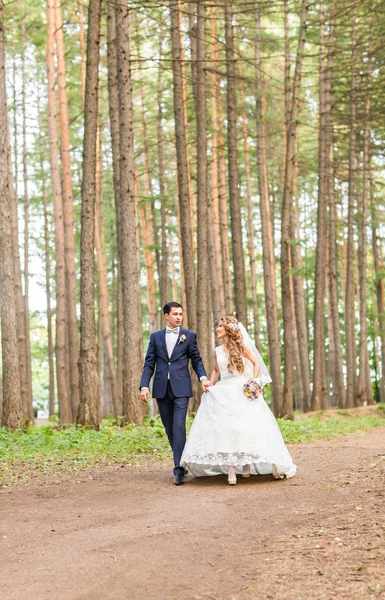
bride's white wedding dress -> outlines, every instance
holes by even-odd
[[[245,358],[245,371],[240,375],[237,371],[234,375],[228,372],[228,357],[222,346],[218,346],[215,351],[221,379],[203,395],[181,458],[181,465],[189,469],[195,477],[228,474],[228,467],[234,465],[237,473],[242,473],[243,465],[250,465],[251,474],[273,474],[274,478],[293,477],[296,471],[296,467],[286,447],[277,423],[263,396],[253,400],[243,394],[243,384],[253,376],[253,365]]]

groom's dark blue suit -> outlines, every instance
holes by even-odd
[[[151,334],[139,388],[148,387],[155,369],[152,393],[152,397],[157,399],[160,415],[174,453],[174,474],[182,473],[184,469],[180,466],[180,460],[186,440],[186,428],[185,424],[189,398],[192,396],[192,386],[188,366],[190,360],[199,379],[206,374],[198,347],[195,333],[187,329],[180,327],[178,338],[170,357],[168,354],[166,340],[166,328]]]

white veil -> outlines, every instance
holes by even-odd
[[[242,335],[245,346],[249,348],[249,349],[258,361],[260,368],[259,377],[262,381],[264,385],[273,381],[270,376],[266,366],[260,354],[243,324],[238,321],[238,325]]]

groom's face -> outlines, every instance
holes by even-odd
[[[165,318],[168,326],[171,328],[179,327],[181,325],[183,318],[183,310],[182,308],[172,307],[169,314],[165,314]]]

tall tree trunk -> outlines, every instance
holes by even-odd
[[[212,306],[214,321],[218,322],[220,318],[226,311],[225,307],[224,290],[221,250],[221,236],[219,202],[219,130],[217,98],[219,92],[218,85],[218,76],[216,72],[219,68],[218,45],[216,19],[216,7],[212,6],[210,13],[210,63],[211,125],[212,130],[211,143],[211,209],[212,235],[209,235],[209,243],[212,247],[210,251],[210,279],[212,294]]]
[[[122,237],[121,226],[122,228],[122,222],[120,214],[120,148],[118,83],[117,62],[116,33],[116,25],[115,2],[107,2],[107,48],[108,82],[109,112],[112,155],[114,196],[117,231],[118,249],[117,261],[118,265],[117,286],[117,384],[118,402],[119,408],[118,415],[122,415],[123,381],[123,312],[122,289],[121,267],[119,247],[119,242]]]
[[[261,349],[260,344],[260,337],[258,308],[257,285],[256,255],[255,236],[254,226],[253,203],[251,185],[251,179],[248,136],[245,97],[243,82],[243,74],[240,60],[238,66],[239,71],[240,87],[240,99],[242,107],[242,126],[245,174],[246,186],[247,214],[247,243],[249,259],[250,273],[250,282],[252,303],[254,338],[256,346],[260,352]]]
[[[113,407],[113,413],[116,418],[119,414],[119,408],[117,384],[116,373],[114,359],[109,308],[109,299],[107,275],[107,269],[105,249],[104,221],[103,214],[103,198],[101,152],[101,131],[98,136],[100,140],[97,149],[97,170],[96,168],[97,180],[96,186],[97,192],[97,199],[95,215],[95,244],[97,261],[99,288],[99,298],[101,327],[103,344],[103,367],[107,367],[107,371],[109,380],[109,391],[111,395]]]
[[[205,2],[197,3],[197,39],[196,62],[197,94],[197,111],[196,115],[197,127],[197,203],[198,241],[197,245],[198,255],[197,284],[197,332],[201,354],[204,362],[207,366],[211,360],[210,327],[209,310],[210,302],[209,289],[210,274],[208,253],[209,249],[208,240],[208,179],[207,156],[207,125],[206,92],[205,27]],[[197,394],[198,401],[194,406],[194,410],[197,410],[201,394]]]
[[[141,227],[142,237],[142,243],[147,279],[147,294],[150,331],[153,332],[156,330],[157,322],[156,318],[157,312],[155,297],[155,272],[154,265],[155,263],[153,250],[154,242],[152,234],[152,219],[151,208],[149,203],[147,193],[145,198],[142,198],[139,175],[136,171],[135,181],[136,191],[136,195],[139,199],[138,204],[139,219]]]
[[[80,52],[81,62],[81,82],[82,100],[82,104],[84,108],[85,91],[86,87],[86,49],[84,29],[84,19],[83,0],[77,0],[78,11],[79,31]]]
[[[312,410],[326,409],[328,400],[324,357],[325,353],[325,273],[326,251],[326,228],[327,194],[328,185],[327,178],[327,147],[326,143],[327,129],[326,65],[325,27],[326,15],[325,3],[321,2],[319,15],[320,23],[319,90],[319,166],[318,189],[317,228],[315,287],[314,319],[313,372]]]
[[[161,37],[159,50],[160,60],[158,74],[158,97],[157,132],[158,165],[159,175],[159,185],[161,208],[161,256],[159,274],[160,302],[162,307],[166,304],[169,293],[169,275],[168,271],[169,265],[169,252],[167,238],[167,185],[165,173],[165,166],[163,140],[163,110],[162,106],[163,98],[162,71],[161,65],[162,51],[162,37]]]
[[[350,408],[355,404],[356,377],[355,309],[355,293],[354,284],[355,278],[354,273],[355,269],[354,264],[354,218],[356,203],[356,177],[357,161],[356,157],[357,135],[357,58],[358,54],[357,41],[357,12],[355,8],[352,21],[352,40],[351,73],[350,122],[349,157],[348,196],[347,251],[345,304],[346,353],[347,388],[346,391],[346,406]]]
[[[235,298],[237,319],[247,326],[247,297],[242,234],[241,209],[239,190],[239,182],[237,138],[237,117],[236,94],[236,77],[233,30],[233,13],[232,0],[226,0],[225,7],[226,62],[227,84],[227,114],[228,136],[228,164],[232,244],[232,254],[234,270]]]
[[[358,254],[359,284],[360,310],[360,329],[359,364],[359,374],[357,384],[357,389],[356,404],[360,405],[373,404],[374,401],[370,375],[370,368],[368,350],[367,302],[367,219],[369,195],[370,175],[370,136],[371,98],[370,94],[371,78],[371,66],[369,61],[366,71],[367,76],[366,85],[364,128],[363,167],[363,174],[362,191],[359,197],[359,210],[358,233],[359,237]],[[371,57],[371,45],[369,41],[368,56]]]
[[[62,424],[70,423],[72,419],[70,402],[68,396],[68,388],[66,366],[66,299],[64,234],[61,183],[60,179],[57,130],[57,119],[56,108],[55,85],[54,41],[55,19],[54,8],[56,0],[48,0],[47,7],[47,72],[48,94],[48,127],[52,193],[54,207],[56,268],[55,272],[56,284],[56,337],[55,342],[57,387],[59,410],[59,416]]]
[[[9,165],[8,169],[9,177],[9,191],[11,199],[12,227],[13,260],[15,273],[15,297],[17,316],[18,347],[20,374],[20,384],[23,414],[25,420],[29,419],[29,405],[27,369],[26,335],[25,328],[26,323],[25,314],[25,306],[22,288],[22,279],[20,258],[19,245],[19,233],[18,228],[19,224],[18,211],[17,180],[13,178],[11,155],[9,151]],[[15,146],[15,160],[17,160],[17,131],[16,124],[14,124]]]
[[[176,140],[178,188],[180,219],[180,235],[183,240],[182,251],[182,258],[186,296],[188,325],[190,329],[196,329],[196,314],[197,310],[196,299],[196,287],[194,265],[194,258],[192,228],[191,209],[189,190],[189,181],[187,147],[185,108],[183,89],[183,77],[180,23],[180,0],[170,6],[172,53],[175,133]]]
[[[120,257],[122,284],[124,331],[123,397],[123,416],[127,422],[140,423],[142,411],[139,403],[138,384],[137,379],[141,366],[141,357],[137,349],[141,347],[141,333],[138,318],[138,308],[140,294],[139,283],[139,272],[137,238],[137,219],[135,195],[135,177],[131,69],[129,21],[129,8],[121,4],[116,4],[116,26],[118,77],[118,90],[120,123],[120,216],[122,223],[118,241]]]
[[[2,416],[2,425],[10,429],[15,429],[20,426],[22,419],[22,403],[20,387],[20,373],[19,366],[17,316],[15,300],[15,293],[16,285],[13,259],[12,224],[12,216],[9,171],[11,160],[9,152],[8,109],[7,105],[4,43],[3,0],[0,0],[0,254],[1,258],[0,262],[1,328],[2,374],[3,403]]]
[[[219,159],[218,190],[219,218],[222,264],[222,268],[224,291],[224,295],[225,311],[227,315],[233,315],[233,298],[230,251],[227,196],[227,175],[225,151],[224,119],[223,108],[223,101],[220,89],[218,85],[217,106],[218,104],[218,118],[219,132],[218,136],[219,146],[218,145]]]
[[[267,330],[270,373],[272,378],[272,406],[274,413],[278,416],[282,416],[283,412],[282,399],[282,384],[280,362],[280,344],[279,339],[276,282],[275,273],[273,232],[269,194],[266,152],[266,135],[262,99],[263,89],[260,41],[260,11],[257,3],[255,15],[256,36],[255,43],[256,93],[257,141],[257,163],[262,235],[264,286],[266,308]]]
[[[371,216],[372,240],[372,248],[375,278],[375,288],[377,308],[376,312],[378,317],[379,333],[381,349],[380,351],[381,357],[381,377],[379,381],[380,402],[385,402],[385,286],[383,253],[381,241],[378,232],[378,222],[377,209],[372,171],[369,172],[370,182],[370,194]]]
[[[333,80],[335,21],[335,0],[332,0],[329,11],[330,17],[329,37],[327,47],[328,52],[326,85],[327,105],[326,140],[328,200],[329,215],[328,224],[328,250],[329,308],[330,317],[332,324],[335,353],[333,363],[331,361],[333,389],[333,405],[341,407],[345,406],[345,389],[343,369],[343,357],[339,317],[338,298],[338,278],[336,221],[337,215],[334,182],[333,115],[332,111],[333,103]]]
[[[303,55],[307,29],[307,21],[309,6],[309,0],[302,0],[301,15],[296,63],[292,89],[292,97],[288,127],[286,160],[281,222],[281,280],[284,338],[284,362],[285,370],[282,413],[292,419],[293,413],[293,349],[292,328],[293,320],[292,307],[290,299],[290,267],[291,263],[290,254],[290,217],[292,210],[292,187],[296,148],[296,137],[297,119],[299,110]]]
[[[62,168],[62,194],[65,242],[66,292],[68,335],[70,394],[73,420],[76,420],[79,408],[79,375],[78,362],[79,358],[78,327],[76,309],[76,280],[73,200],[70,146],[70,133],[68,109],[66,75],[61,0],[56,0],[55,7],[55,37],[57,53],[59,105],[60,113],[60,144]]]
[[[96,167],[98,112],[98,89],[99,85],[98,76],[100,32],[101,0],[90,0],[88,12],[87,59],[85,101],[86,106],[84,127],[82,197],[81,226],[81,338],[79,363],[80,383],[80,402],[78,422],[98,430],[100,419],[100,389],[98,359],[98,350],[96,337],[94,308],[95,304],[94,266],[95,225]]]
[[[22,105],[22,130],[23,148],[22,152],[23,158],[23,189],[24,211],[24,308],[25,328],[26,360],[27,390],[27,408],[28,412],[26,416],[32,421],[34,417],[32,405],[32,378],[31,355],[30,332],[29,301],[29,198],[28,183],[27,160],[27,121],[26,116],[27,112],[26,103],[26,93],[25,50],[26,45],[24,0],[21,0],[21,40],[22,44],[21,61]]]
[[[50,245],[49,233],[48,210],[48,204],[46,178],[44,168],[44,141],[42,131],[42,123],[40,103],[38,99],[39,129],[39,139],[40,166],[42,181],[43,212],[44,214],[44,246],[45,268],[45,281],[47,309],[47,330],[48,352],[49,376],[49,416],[55,415],[55,394],[54,371],[54,353],[52,327],[51,289],[51,268]]]

